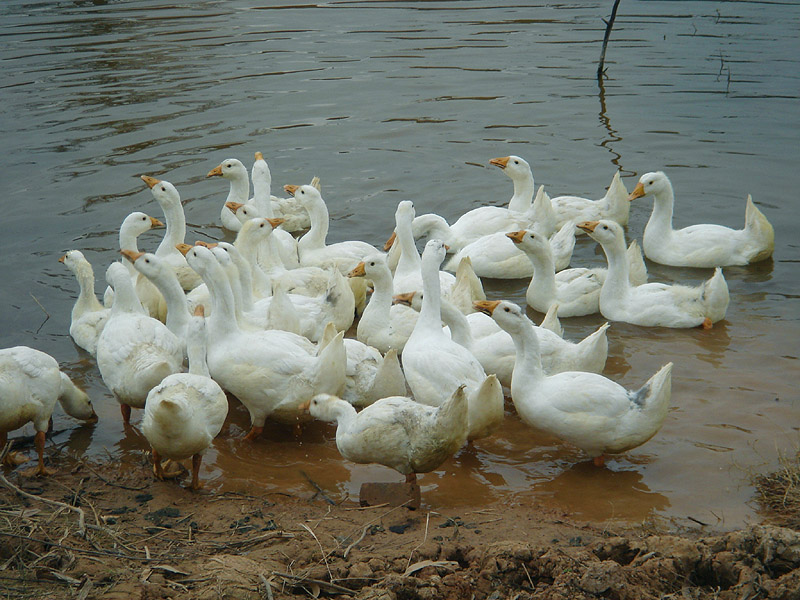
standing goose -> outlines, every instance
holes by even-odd
[[[476,308],[489,314],[514,340],[517,356],[511,382],[511,396],[520,418],[530,426],[570,442],[588,454],[598,466],[602,465],[606,455],[624,452],[645,443],[660,429],[668,410],[671,394],[671,379],[672,363],[666,364],[639,389],[630,391],[599,374],[583,372],[563,372],[548,376],[542,370],[538,337],[527,317],[517,305],[500,301],[476,301]]]
[[[339,451],[345,459],[361,464],[377,463],[393,469],[404,475],[407,483],[416,483],[416,474],[433,471],[463,446],[467,432],[467,404],[463,385],[458,387],[448,399],[437,407],[426,406],[407,397],[394,396],[381,399],[359,412],[350,404],[335,396],[324,394],[314,397],[305,408],[316,418],[337,423],[336,444]]]
[[[414,328],[418,314],[407,306],[393,305],[393,284],[392,277],[385,254],[376,253],[368,256],[349,273],[349,277],[364,277],[372,281],[373,292],[358,322],[357,329],[357,340],[376,348],[384,354],[393,349],[402,354],[405,345]]]
[[[558,304],[558,317],[582,316],[599,312],[599,298],[602,285],[606,278],[607,268],[570,268],[556,272],[551,247],[547,240],[535,231],[522,230],[506,234],[527,256],[533,267],[533,275],[526,292],[527,304],[539,312],[547,312],[553,304]],[[635,286],[646,282],[647,276],[646,266],[638,246],[634,239],[629,246],[627,252],[631,284]]]
[[[437,406],[445,402],[461,384],[465,384],[468,401],[469,439],[473,440],[490,435],[502,423],[504,402],[501,385],[495,375],[487,376],[481,364],[469,350],[454,341],[443,332],[441,317],[441,295],[438,276],[439,267],[446,254],[445,244],[439,240],[431,240],[426,245],[422,258],[422,269],[424,297],[416,325],[403,350],[403,366],[407,381],[417,402]]]
[[[163,298],[153,284],[137,272],[130,263],[123,261],[132,280],[138,297],[148,315],[163,321],[166,314],[166,305]],[[119,249],[138,252],[138,236],[154,227],[160,227],[164,225],[160,220],[137,211],[126,216],[119,229]],[[112,286],[107,286],[103,298],[103,304],[109,308],[113,305],[114,293]]]
[[[585,231],[602,246],[608,260],[608,273],[602,287],[599,301],[600,311],[606,319],[626,322],[643,326],[660,326],[678,328],[702,326],[709,329],[714,323],[724,318],[729,302],[729,292],[721,269],[717,267],[712,278],[698,286],[672,285],[661,283],[648,283],[633,287],[629,279],[629,265],[626,256],[622,226],[613,221],[600,220],[581,223],[577,226]]]
[[[646,257],[664,265],[694,267],[719,267],[749,264],[770,258],[774,250],[774,231],[772,225],[753,203],[751,196],[747,197],[744,229],[738,230],[715,224],[698,224],[675,230],[672,225],[673,215],[674,195],[671,183],[663,171],[643,174],[630,196],[631,200],[653,194],[654,206],[643,235],[643,246]]]
[[[66,413],[81,420],[96,422],[97,418],[87,395],[71,382],[68,376],[61,371],[56,359],[45,353],[23,345],[0,350],[0,447],[6,446],[8,433],[32,421],[35,431],[34,442],[38,457],[38,466],[25,472],[26,475],[52,475],[55,471],[44,466],[44,449],[48,427],[56,401],[60,402]],[[5,456],[4,465],[13,466],[25,462],[26,458],[11,452]]]
[[[198,271],[209,287],[214,308],[207,322],[207,337],[208,343],[207,362],[210,374],[223,388],[238,398],[251,414],[251,429],[244,439],[253,441],[262,431],[267,417],[295,424],[298,418],[298,407],[319,393],[340,393],[345,386],[346,353],[341,332],[316,356],[316,348],[304,338],[289,332],[274,330],[254,332],[242,330],[235,321],[233,296],[222,268],[209,249],[199,246],[183,248],[190,265]]]
[[[106,270],[106,279],[115,291],[114,302],[107,322],[98,340],[97,347],[97,363],[103,381],[121,405],[122,418],[126,424],[130,421],[131,407],[143,409],[148,392],[167,376],[180,371],[183,361],[184,343],[161,322],[145,314],[135,292],[126,268],[120,263],[114,261]]]
[[[503,386],[510,387],[516,355],[516,349],[510,335],[499,327],[491,318],[482,312],[465,314],[448,301],[442,300],[442,321],[448,327],[451,338],[472,352],[488,373],[495,373]],[[607,323],[600,326],[596,331],[577,343],[565,340],[558,334],[544,326],[548,318],[556,320],[555,312],[558,307],[554,305],[540,327],[534,326],[540,341],[543,370],[549,375],[563,371],[584,371],[600,373],[604,369],[608,354]],[[423,293],[414,292],[395,296],[395,301],[410,306],[417,311],[421,310]]]
[[[142,174],[141,178],[150,189],[153,196],[161,207],[165,215],[166,225],[166,231],[164,237],[155,253],[160,259],[164,261],[174,270],[183,289],[188,291],[199,285],[201,281],[200,277],[190,268],[182,254],[176,250],[176,245],[184,242],[186,231],[186,221],[179,193],[173,184]]]
[[[200,489],[199,472],[203,453],[211,444],[222,428],[228,412],[228,402],[225,394],[219,385],[210,378],[206,362],[206,332],[202,309],[198,309],[195,316],[191,317],[187,329],[187,340],[189,372],[170,375],[148,393],[141,428],[152,449],[155,475],[159,481],[174,474],[162,469],[162,459],[180,460],[192,457],[192,490]]]
[[[71,312],[70,335],[76,344],[94,356],[96,352],[97,340],[109,316],[110,309],[106,308],[96,299],[94,288],[95,279],[92,266],[79,250],[70,250],[58,260],[64,264],[73,272],[78,282],[80,291]]]

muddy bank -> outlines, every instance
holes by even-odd
[[[402,600],[445,598],[514,599],[651,598],[800,599],[800,533],[791,529],[762,524],[733,532],[669,531],[639,525],[578,522],[566,515],[529,506],[478,506],[454,512],[424,505],[420,510],[338,503],[310,485],[307,496],[272,493],[251,496],[188,491],[175,482],[153,482],[144,458],[140,469],[123,469],[117,464],[91,464],[62,457],[58,474],[48,479],[23,478],[15,471],[3,473],[9,485],[0,485],[0,578],[6,598],[153,599],[242,599],[332,596]]]

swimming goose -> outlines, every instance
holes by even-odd
[[[201,283],[201,279],[188,265],[182,254],[176,250],[176,244],[184,243],[186,231],[186,221],[178,190],[170,182],[143,175],[140,177],[150,189],[152,194],[164,212],[166,223],[166,230],[163,239],[156,250],[155,255],[165,262],[174,270],[183,289],[189,291]]]
[[[235,202],[243,204],[248,203],[250,197],[249,180],[247,170],[243,163],[237,159],[230,158],[223,161],[216,167],[207,173],[206,177],[214,177],[221,176],[229,181],[229,192],[225,202],[222,207],[220,214],[221,222],[224,228],[237,233],[241,228],[241,223],[227,205],[228,202]]]
[[[298,249],[301,266],[335,266],[344,274],[348,273],[367,255],[379,252],[374,246],[362,241],[354,240],[341,242],[328,245],[326,239],[329,227],[329,216],[327,207],[319,191],[311,185],[285,185],[284,189],[298,199],[310,214],[311,220],[311,228],[298,240]]]
[[[403,369],[415,399],[420,403],[437,406],[445,402],[460,385],[465,384],[468,401],[469,441],[491,434],[502,422],[504,401],[501,386],[496,376],[486,374],[481,364],[469,350],[452,340],[442,331],[441,310],[441,293],[438,276],[439,267],[446,254],[445,245],[439,240],[431,240],[426,245],[422,258],[423,289],[424,295],[421,309],[414,329],[403,350]]]
[[[452,271],[456,270],[461,260],[468,256],[471,260],[474,272],[481,277],[504,279],[516,279],[533,277],[533,266],[525,254],[507,237],[505,232],[499,232],[479,239],[467,245],[449,259],[445,266],[446,270]],[[548,240],[550,245],[556,271],[568,268],[575,245],[575,225],[569,221]],[[533,230],[538,230],[534,225]]]
[[[710,328],[712,324],[724,318],[729,301],[728,288],[721,269],[717,268],[714,275],[701,285],[693,287],[660,283],[648,283],[633,287],[629,280],[629,265],[625,256],[624,233],[621,226],[613,221],[600,220],[581,223],[577,226],[585,231],[602,246],[608,261],[608,273],[602,287],[599,300],[600,312],[607,319],[632,323],[637,325],[682,328],[700,326]]]
[[[287,268],[292,269],[299,267],[299,261],[297,247],[297,240],[288,232],[280,227],[285,223],[285,219],[279,219],[264,214],[253,206],[236,202],[226,202],[225,206],[235,213],[236,216],[242,225],[249,220],[260,218],[268,218],[275,224],[273,234],[269,241],[270,251],[279,256],[281,261]],[[260,263],[263,259],[259,258]]]
[[[672,224],[674,195],[671,183],[663,171],[643,174],[629,199],[652,195],[654,199],[654,207],[643,234],[643,246],[646,257],[658,263],[674,266],[701,267],[719,267],[749,264],[770,258],[774,249],[774,231],[772,225],[753,203],[751,196],[747,197],[744,229],[738,230],[715,224],[698,224],[675,230]]]
[[[671,394],[671,379],[672,363],[666,364],[639,389],[630,391],[600,374],[581,372],[563,372],[548,376],[542,370],[538,337],[523,311],[513,303],[498,301],[476,302],[476,308],[489,314],[514,340],[517,357],[512,377],[511,396],[520,418],[530,426],[565,440],[578,447],[591,457],[598,466],[602,465],[606,454],[620,453],[639,446],[649,440],[660,429],[668,410]]]
[[[471,210],[461,216],[451,226],[439,214],[426,214],[413,218],[413,232],[415,238],[440,239],[448,246],[450,252],[458,252],[467,245],[487,235],[532,226],[531,220],[533,216],[531,202],[535,185],[529,164],[519,156],[509,156],[489,160],[490,164],[499,167],[514,183],[514,193],[507,208],[495,206],[482,206]]]
[[[152,228],[164,226],[161,221],[142,212],[137,211],[126,216],[119,229],[119,249],[138,252],[138,236]],[[123,261],[132,280],[138,297],[142,305],[149,315],[163,321],[166,314],[166,305],[164,299],[152,283],[137,272],[129,262]],[[113,305],[114,293],[112,286],[107,286],[103,298],[103,305],[109,308]]]
[[[443,321],[452,339],[472,352],[487,372],[496,374],[501,384],[510,388],[516,353],[515,346],[509,334],[504,331],[488,316],[482,312],[475,312],[465,315],[451,303],[443,299],[441,304]],[[596,331],[577,343],[564,340],[560,334],[546,328],[544,320],[541,327],[534,326],[540,341],[542,366],[545,373],[552,374],[563,371],[584,371],[600,373],[604,369],[608,353],[608,342],[606,334],[608,323],[601,325]],[[413,292],[395,296],[395,302],[405,304],[417,311],[421,310],[423,293]],[[557,322],[555,304],[547,316]]]
[[[558,304],[558,317],[582,316],[599,312],[599,298],[602,285],[606,278],[607,268],[571,268],[562,270],[556,273],[550,244],[545,238],[534,231],[522,230],[506,234],[526,255],[532,264],[534,273],[526,292],[526,300],[529,306],[540,312],[547,312],[553,304]],[[646,266],[638,246],[634,239],[628,247],[627,256],[629,263],[629,272],[632,286],[639,285],[647,280]]]
[[[393,349],[402,354],[405,344],[414,328],[418,315],[414,310],[406,306],[392,304],[393,290],[392,275],[387,264],[387,257],[383,254],[377,253],[368,256],[349,273],[349,277],[365,277],[373,282],[373,292],[358,322],[356,335],[358,340],[376,348],[384,354]]]
[[[551,199],[551,203],[556,219],[557,227],[561,227],[566,223],[570,222],[575,224],[582,221],[606,219],[615,221],[624,227],[628,224],[630,208],[627,189],[621,180],[619,170],[614,175],[607,191],[603,198],[596,200],[574,196],[559,196]]]
[[[103,328],[111,310],[106,308],[96,299],[94,288],[94,275],[92,266],[80,250],[70,250],[58,260],[64,264],[73,272],[78,282],[80,291],[71,312],[70,335],[76,344],[94,356],[96,352],[97,340]]]
[[[121,405],[122,418],[126,424],[130,421],[131,407],[143,409],[148,392],[166,376],[180,371],[183,361],[184,343],[161,322],[145,314],[136,295],[126,267],[116,261],[107,268],[106,279],[116,292],[109,317],[97,343],[97,363],[103,381]]]
[[[251,428],[244,439],[253,441],[262,431],[266,418],[292,423],[298,422],[298,406],[319,393],[341,393],[345,385],[346,353],[343,341],[343,333],[339,333],[317,356],[317,348],[303,337],[289,332],[275,330],[263,331],[246,331],[241,329],[235,320],[233,296],[221,266],[210,250],[201,246],[193,246],[185,250],[188,263],[198,271],[210,288],[214,308],[206,323],[208,344],[207,363],[211,376],[226,390],[238,398],[251,414]]]
[[[252,204],[258,209],[260,217],[284,219],[283,230],[290,232],[301,231],[310,228],[310,217],[306,209],[292,197],[288,198],[280,198],[271,194],[271,187],[272,179],[270,169],[261,152],[256,152],[254,164],[252,170],[252,177],[254,193]],[[312,186],[320,189],[318,177],[314,177],[311,182]],[[269,203],[265,202],[269,198]],[[290,264],[286,263],[290,268]]]
[[[465,442],[467,430],[467,404],[464,385],[455,388],[451,396],[437,407],[426,406],[407,397],[395,396],[380,399],[359,412],[350,404],[335,396],[325,394],[314,397],[306,408],[314,418],[337,423],[336,444],[339,451],[346,460],[361,464],[377,463],[393,469],[404,475],[407,483],[416,483],[416,474],[433,471],[457,451]]]
[[[224,391],[209,375],[206,363],[206,332],[202,308],[190,320],[187,329],[187,342],[189,365],[189,373],[177,373],[168,376],[148,393],[145,405],[141,428],[152,449],[155,477],[160,480],[175,474],[162,468],[162,459],[177,460],[192,458],[192,478],[191,489],[196,490],[202,487],[199,478],[202,455],[220,432],[228,412],[228,402]]]
[[[52,412],[57,400],[68,415],[85,421],[96,422],[97,418],[87,394],[78,388],[59,368],[58,362],[48,354],[26,346],[17,346],[0,350],[0,447],[6,446],[8,433],[32,421],[35,431],[34,442],[38,457],[38,467],[24,471],[24,475],[52,475],[55,471],[44,466],[44,446]],[[25,462],[26,458],[14,452],[8,452],[3,464],[14,466]]]

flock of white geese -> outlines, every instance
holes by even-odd
[[[192,458],[192,489],[198,489],[202,453],[220,432],[228,411],[227,391],[248,409],[252,424],[245,441],[261,435],[266,418],[295,426],[312,417],[337,423],[336,442],[341,455],[352,462],[386,464],[414,482],[417,474],[431,471],[466,444],[496,432],[504,420],[504,387],[524,423],[574,444],[601,466],[605,456],[640,446],[660,430],[670,403],[672,363],[666,364],[637,390],[628,390],[602,375],[608,353],[607,323],[580,342],[563,340],[559,318],[600,313],[607,319],[645,326],[708,328],[725,316],[730,296],[720,267],[752,263],[772,256],[775,235],[769,222],[748,197],[743,230],[708,224],[672,229],[673,189],[664,172],[645,173],[630,196],[617,173],[603,198],[549,197],[540,186],[536,195],[530,165],[517,155],[489,160],[513,180],[514,193],[507,207],[485,206],[469,211],[452,224],[436,214],[417,215],[410,200],[397,204],[395,230],[383,251],[361,241],[326,243],[330,218],[318,183],[284,186],[289,198],[272,196],[270,167],[258,152],[250,175],[241,161],[229,158],[207,174],[228,179],[230,190],[221,212],[222,226],[238,233],[234,242],[186,244],[186,224],[178,189],[167,181],[141,176],[164,213],[166,232],[155,253],[139,252],[136,237],[162,222],[139,211],[128,215],[118,232],[122,259],[108,266],[103,304],[95,296],[93,267],[79,250],[70,250],[60,259],[76,276],[80,291],[72,311],[70,333],[76,344],[95,356],[102,379],[119,403],[126,426],[133,408],[145,410],[140,427],[152,450],[156,478],[177,476],[176,461]],[[10,432],[32,421],[39,465],[28,472],[43,475],[52,472],[44,463],[45,432],[56,401],[76,419],[97,419],[88,397],[61,372],[55,358],[24,346],[0,350],[0,448]],[[652,196],[654,208],[641,240],[645,257],[673,266],[716,268],[713,277],[696,287],[650,282],[639,245],[624,241],[631,199]],[[539,327],[530,322],[524,308],[507,301],[486,299],[480,277],[530,279],[526,303],[546,315]],[[608,268],[569,267],[576,236],[585,233],[603,246]],[[14,466],[25,458],[6,449],[3,462]],[[428,239],[421,256],[415,241]],[[355,337],[344,337],[356,322]]]

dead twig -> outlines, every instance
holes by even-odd
[[[85,537],[86,532],[85,517],[84,511],[78,507],[74,506],[58,501],[46,499],[36,495],[24,491],[10,482],[0,473],[0,481],[10,489],[24,497],[42,502],[62,508],[74,511],[78,513],[78,535],[81,537]]]
[[[335,506],[336,504],[315,481],[313,481],[309,475],[305,471],[301,470],[300,472],[318,493],[314,496],[319,495],[329,504]]]
[[[606,28],[602,45],[601,53],[597,71],[597,77],[598,81],[601,81],[605,72],[604,65],[606,51],[612,28],[613,27],[618,7],[620,0],[614,0],[611,14],[608,20],[602,19],[606,24]]]
[[[334,578],[330,570],[330,567],[327,559],[327,555],[324,550],[321,543],[316,535],[311,528],[304,524],[300,522],[300,526],[307,530],[313,537],[317,542],[319,546],[323,559],[330,578],[334,580]]]
[[[335,593],[353,595],[354,591],[348,588],[334,584],[330,582],[322,580],[308,578],[280,572],[273,572],[273,575],[281,577],[289,580],[295,582],[296,585],[307,583],[316,585],[320,588],[331,593]]]

